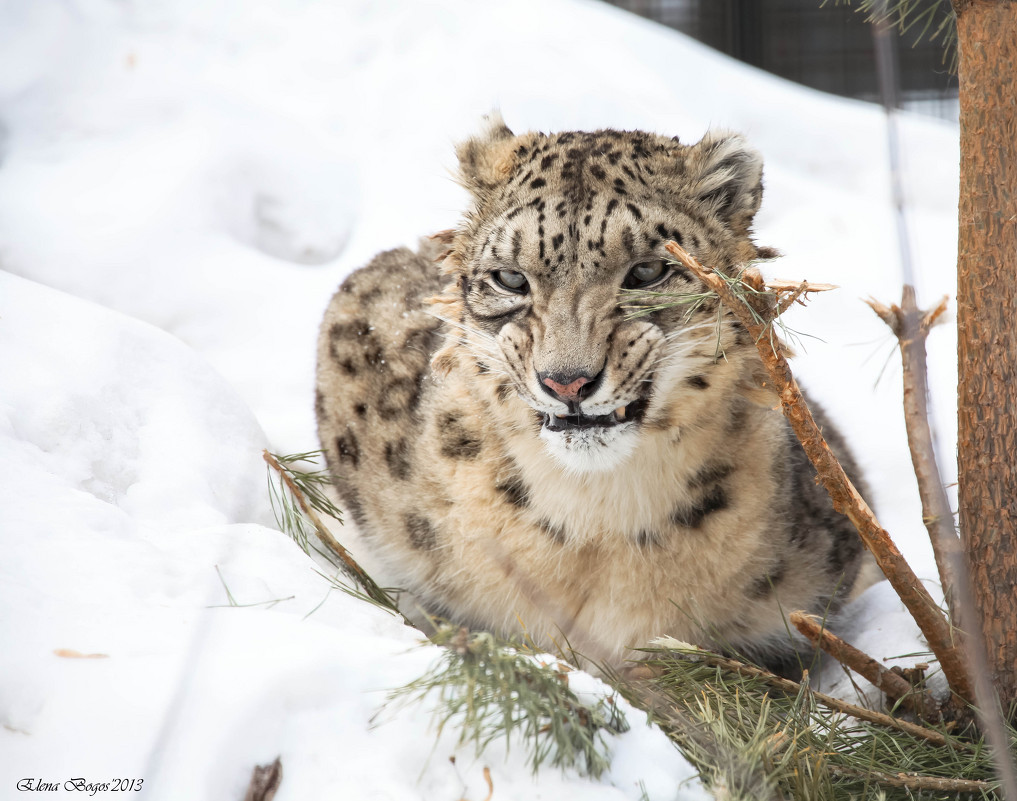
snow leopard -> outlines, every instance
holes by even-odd
[[[469,205],[456,227],[419,245],[385,252],[344,280],[325,311],[317,349],[316,418],[337,495],[390,583],[408,592],[413,612],[578,655],[600,664],[621,665],[658,636],[746,657],[787,675],[799,670],[804,650],[790,633],[785,615],[799,609],[827,617],[871,580],[862,543],[848,520],[837,513],[768,388],[756,346],[746,330],[687,269],[671,261],[663,245],[675,241],[702,263],[730,275],[770,251],[753,243],[751,226],[762,199],[762,158],[740,134],[711,131],[695,145],[648,132],[611,130],[514,134],[496,114],[457,148],[458,180],[468,191]],[[858,487],[859,470],[836,430],[817,412],[827,438]]]

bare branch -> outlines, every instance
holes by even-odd
[[[860,771],[830,764],[829,769],[835,775],[863,778],[882,785],[906,788],[920,791],[924,790],[959,793],[987,793],[997,788],[994,783],[986,781],[935,777],[903,772],[892,774],[876,771]]]
[[[771,341],[772,332],[769,325],[758,322],[748,304],[749,300],[758,314],[763,303],[758,295],[742,299],[717,272],[704,267],[675,242],[668,242],[664,247],[712,290],[747,329],[755,341],[761,358],[779,395],[784,413],[810,460],[817,470],[819,480],[830,494],[835,508],[850,519],[879,566],[915,620],[939,661],[952,691],[964,701],[970,703],[974,697],[967,665],[962,652],[954,641],[950,624],[849,479],[830,449],[809,410],[785,357]],[[762,282],[757,271],[748,284]],[[763,315],[764,320],[772,321],[772,303],[769,316]]]
[[[875,659],[849,644],[824,628],[817,618],[804,612],[796,611],[789,616],[790,621],[814,646],[820,648],[842,664],[860,674],[884,693],[891,700],[901,702],[901,706],[913,712],[923,720],[933,723],[939,723],[942,717],[940,706],[929,694],[916,688],[904,677],[882,666]]]
[[[898,338],[903,364],[903,396],[906,430],[923,510],[923,520],[928,531],[951,619],[957,621],[957,611],[954,600],[955,575],[952,567],[960,556],[961,546],[954,525],[954,518],[937,465],[928,418],[927,397],[928,393],[925,340],[930,329],[946,309],[946,296],[935,307],[927,312],[917,308],[914,287],[904,285],[901,305],[886,306],[871,299],[867,302]]]

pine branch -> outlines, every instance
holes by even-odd
[[[914,44],[926,37],[932,42],[940,40],[944,49],[943,59],[951,73],[956,74],[958,66],[957,35],[957,19],[950,0],[859,0],[860,11],[866,15],[866,21],[873,24],[894,27],[901,36],[915,31]],[[851,0],[845,0],[849,6]],[[960,0],[967,3],[971,0]]]
[[[789,695],[795,696],[807,690],[810,696],[825,707],[863,721],[909,734],[937,746],[969,751],[974,749],[965,743],[947,737],[941,732],[851,703],[808,688],[804,681],[800,683],[774,674],[760,667],[709,652],[691,648],[675,652],[682,657],[695,660],[748,678],[757,679]],[[651,661],[640,664],[627,674],[631,679],[656,678],[661,675],[659,666]],[[666,648],[659,652],[654,649],[641,649],[648,653],[670,653]]]
[[[766,670],[665,638],[643,651],[647,661],[636,664],[617,685],[627,698],[640,700],[633,688],[648,687],[650,702],[639,701],[699,768],[719,797],[748,801],[786,797],[824,801],[846,798],[914,798],[911,789],[942,793],[931,797],[944,798],[946,792],[969,792],[986,801],[998,801],[989,756],[983,743],[970,744],[946,732],[919,726],[815,692],[806,684],[778,677]],[[725,755],[733,750],[742,756],[725,770]]]
[[[818,474],[818,479],[828,491],[836,509],[846,515],[856,527],[865,545],[915,620],[938,659],[952,691],[968,704],[974,699],[971,681],[962,651],[954,641],[949,623],[849,479],[823,437],[794,378],[789,365],[773,335],[772,326],[775,303],[773,294],[765,294],[762,278],[757,270],[747,270],[738,283],[748,288],[741,296],[733,288],[729,277],[704,267],[675,242],[667,242],[665,248],[719,297],[755,340],[758,352],[779,395],[784,413]]]
[[[317,473],[308,473],[295,470],[290,466],[295,462],[308,460],[319,452],[314,452],[281,457],[264,450],[263,459],[278,476],[280,482],[299,509],[299,515],[280,497],[280,509],[273,498],[273,507],[281,530],[289,533],[308,553],[310,546],[300,515],[310,522],[318,539],[329,551],[323,556],[337,566],[362,588],[367,598],[378,605],[399,614],[398,605],[394,598],[374,581],[334,536],[318,515],[317,511],[329,514],[341,522],[341,513],[321,492],[316,492],[314,488],[323,482]]]
[[[568,674],[572,669],[562,663],[544,664],[515,645],[498,641],[493,635],[445,625],[438,628],[430,641],[445,647],[440,662],[419,679],[389,693],[388,703],[418,702],[435,692],[439,699],[434,714],[439,733],[452,722],[459,730],[459,744],[473,743],[479,755],[491,742],[519,732],[534,773],[546,760],[559,767],[575,767],[596,779],[609,766],[609,754],[603,732],[620,733],[629,729],[625,717],[612,698],[602,698],[593,706],[582,703],[569,687]]]

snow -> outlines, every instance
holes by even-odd
[[[380,250],[453,225],[465,196],[450,178],[452,143],[474,130],[481,114],[498,106],[513,129],[644,128],[696,140],[711,126],[743,131],[766,158],[766,197],[757,222],[758,240],[787,254],[766,269],[771,276],[833,282],[843,287],[793,312],[790,325],[804,333],[795,370],[850,438],[868,474],[877,512],[921,577],[935,578],[903,434],[897,357],[890,334],[858,298],[899,299],[900,282],[882,112],[875,106],[824,96],[736,64],[681,36],[592,0],[514,0],[510,3],[281,0],[141,3],[130,0],[0,0],[0,604],[0,798],[15,798],[17,780],[144,778],[144,798],[241,798],[252,768],[282,755],[284,778],[277,799],[338,797],[458,799],[486,797],[483,767],[490,767],[496,798],[693,799],[706,797],[690,766],[633,710],[631,731],[612,740],[613,768],[599,781],[547,769],[532,778],[521,748],[496,745],[477,758],[447,733],[436,741],[425,710],[412,707],[375,716],[388,690],[422,675],[436,654],[396,618],[334,590],[272,522],[261,448],[284,453],[315,449],[312,403],[314,343],[320,314],[340,279]],[[957,126],[903,114],[900,121],[908,218],[923,304],[953,292],[956,246]],[[913,628],[884,584],[863,595],[852,616],[858,644],[880,657],[920,650]],[[944,325],[929,340],[931,378],[942,453],[954,452],[955,334]],[[575,673],[575,686],[594,693],[594,680]]]

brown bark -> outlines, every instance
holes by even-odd
[[[757,293],[746,292],[744,299],[735,293],[724,278],[701,265],[674,241],[664,247],[702,281],[744,325],[757,344],[757,349],[779,396],[783,411],[818,474],[818,479],[828,491],[836,509],[847,516],[855,526],[863,542],[916,622],[940,663],[951,689],[962,701],[970,703],[974,697],[967,665],[962,652],[954,641],[949,623],[883,528],[879,524],[872,510],[856,490],[826,442],[808,407],[770,326],[761,324],[758,319],[773,321],[774,297],[762,294],[763,283],[758,271],[747,270],[742,279]],[[748,303],[752,303],[756,314],[749,309]]]
[[[955,3],[958,20],[959,70],[961,117],[958,288],[958,382],[959,522],[971,572],[972,589],[981,620],[964,621],[966,627],[980,625],[986,641],[989,673],[1005,712],[1012,715],[1017,696],[1017,428],[1014,417],[1017,406],[1017,190],[1017,16],[1017,3],[970,0]]]

